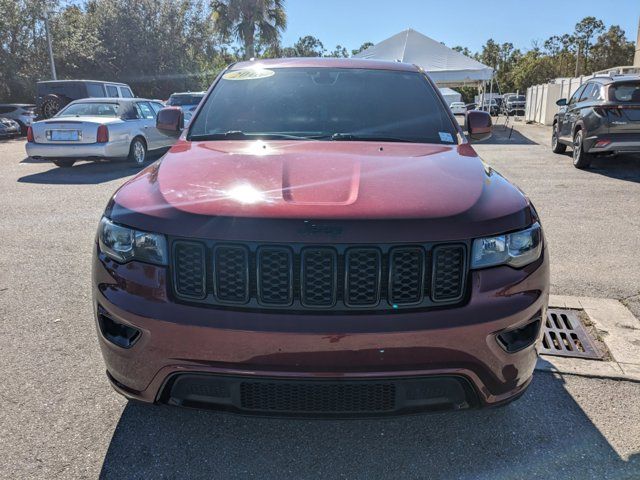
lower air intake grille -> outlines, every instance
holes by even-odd
[[[317,382],[313,383],[244,382],[240,384],[241,400],[241,408],[254,411],[273,412],[339,413],[378,412],[392,411],[395,407],[395,383],[346,384]]]

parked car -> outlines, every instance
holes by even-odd
[[[415,65],[371,60],[288,58],[235,63],[220,75],[187,128],[181,131],[181,112],[173,107],[159,111],[157,128],[181,138],[164,157],[124,184],[111,199],[98,227],[93,260],[93,308],[108,378],[115,389],[129,399],[266,415],[387,415],[420,411],[502,405],[522,395],[532,379],[549,290],[548,256],[537,212],[521,191],[481,161],[431,79]],[[491,118],[486,112],[468,111],[466,121],[470,140],[478,141],[491,136]]]
[[[463,102],[453,102],[449,105],[451,110],[454,115],[462,115],[466,114],[467,109],[465,103]]]
[[[15,121],[20,125],[22,135],[26,135],[27,129],[35,119],[35,105],[23,104],[0,104],[0,117],[8,118]]]
[[[183,112],[185,125],[188,125],[197,107],[206,94],[206,92],[189,92],[173,93],[165,104],[168,106],[173,106],[181,108]]]
[[[21,132],[20,125],[15,121],[11,119],[0,117],[0,139],[13,138],[19,136]]]
[[[588,168],[595,156],[609,156],[624,152],[635,153],[640,152],[640,75],[633,76],[614,76],[594,77],[577,89],[569,100],[561,99],[556,102],[561,109],[554,117],[552,133],[552,150],[556,153],[564,153],[568,145],[573,148],[573,163],[576,168]]]
[[[485,99],[482,105],[476,105],[476,109],[483,111],[489,111],[491,116],[496,116],[500,113],[500,108],[495,98],[489,99]]]
[[[512,94],[504,97],[504,111],[506,115],[511,116],[521,116],[525,114],[526,97],[523,95]]]
[[[65,106],[72,101],[85,98],[133,98],[134,96],[131,89],[127,84],[121,83],[90,80],[55,80],[37,82],[37,87],[36,110],[39,119],[47,119],[52,117]]]
[[[137,164],[143,164],[147,157],[147,152],[166,148],[175,142],[175,138],[162,132],[156,128],[156,114],[164,106],[156,102],[139,98],[126,99],[118,98],[81,99],[70,103],[52,118],[33,123],[27,134],[26,152],[30,157],[50,160],[56,165],[62,167],[71,167],[78,159],[102,159],[125,158]]]

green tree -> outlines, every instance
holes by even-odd
[[[346,48],[340,45],[337,45],[333,51],[326,55],[328,57],[332,57],[345,58],[349,57],[349,54]]]
[[[317,38],[310,35],[299,38],[297,42],[291,47],[285,48],[282,54],[286,57],[321,57],[326,52],[323,43]]]
[[[580,53],[583,57],[584,73],[589,72],[589,59],[591,44],[591,42],[594,36],[604,31],[604,23],[592,16],[584,18],[576,24],[575,31],[573,36],[580,49]]]
[[[365,42],[358,48],[351,51],[352,56],[354,56],[363,51],[369,48],[374,45],[372,42],[366,41],[368,42]]]
[[[624,30],[617,25],[613,25],[609,27],[608,31],[599,36],[591,49],[591,61],[593,69],[597,71],[617,66],[629,65],[633,63],[634,51],[635,50],[634,43],[627,40]]]
[[[244,48],[244,59],[255,57],[256,46],[263,45],[275,46],[279,41],[281,32],[286,28],[287,21],[284,6],[284,0],[213,0],[211,6],[215,28],[226,41],[233,38],[241,42]]]

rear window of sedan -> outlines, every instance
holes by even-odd
[[[194,105],[198,105],[204,96],[204,95],[179,94],[178,94],[175,94],[170,96],[169,100],[167,101],[167,105],[172,106]]]
[[[68,106],[56,115],[58,117],[81,116],[119,117],[119,105],[116,103],[101,103],[93,102],[91,103],[80,103],[72,104]]]
[[[636,103],[640,103],[640,82],[631,82],[629,83],[616,84],[611,87],[612,96],[611,94],[612,100],[620,102]]]
[[[358,139],[366,138],[422,143],[457,144],[457,129],[434,88],[420,72],[347,68],[302,68],[258,69],[231,70],[223,75],[192,124],[189,134],[198,137],[235,131],[253,135],[286,134],[304,138],[332,139],[338,134]]]

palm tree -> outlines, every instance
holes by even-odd
[[[278,43],[281,33],[286,27],[286,14],[284,8],[284,0],[213,0],[211,5],[213,14],[214,25],[218,32],[225,38],[234,37],[244,44],[244,52],[245,60],[254,57],[256,43],[263,45],[274,45]]]

